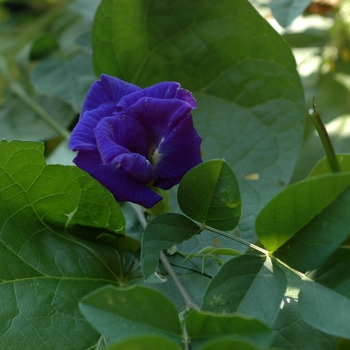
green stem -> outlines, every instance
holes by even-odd
[[[238,242],[248,247],[258,251],[264,254],[265,255],[269,256],[269,252],[266,250],[262,248],[251,243],[245,241],[228,233],[203,224],[199,226],[202,228],[212,232],[213,232],[230,239]]]
[[[187,308],[196,310],[200,310],[199,306],[196,304],[190,296],[180,280],[176,273],[173,269],[171,265],[164,252],[160,250],[160,260],[171,278],[182,296],[185,302]]]
[[[301,278],[304,278],[305,276],[306,275],[302,273],[297,270],[296,270],[292,268],[287,264],[281,260],[277,258],[272,255],[270,255],[271,259],[273,259],[297,275]]]
[[[10,87],[11,91],[15,94],[22,100],[34,111],[48,124],[56,131],[61,135],[68,141],[70,137],[70,133],[52,118],[52,116],[48,113],[23,89],[21,85],[14,81],[10,83]]]
[[[341,172],[341,170],[331,141],[327,131],[318,111],[316,110],[316,106],[314,102],[315,98],[314,97],[312,104],[313,108],[309,111],[310,114],[315,127],[323,145],[330,167],[332,172]]]
[[[223,231],[202,224],[200,227],[207,230],[211,231],[220,235],[238,242],[249,247],[262,253],[267,256],[268,256],[287,268],[291,271],[298,275],[298,276],[302,278],[306,276],[305,275],[298,271],[292,268],[288,265],[279,259],[275,257],[266,250],[260,247],[253,244],[247,242],[237,237],[231,235]]]
[[[196,310],[200,310],[199,306],[195,303],[183,285],[176,273],[173,269],[171,265],[164,252],[160,250],[160,259],[165,269],[169,275],[172,279],[175,285],[182,296],[185,302],[187,308]],[[147,221],[144,215],[142,208],[132,203],[130,203],[136,214],[143,228],[145,229],[147,225]]]

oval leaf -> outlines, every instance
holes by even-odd
[[[179,345],[168,339],[163,337],[152,335],[144,336],[135,336],[131,339],[128,339],[110,346],[105,350],[151,350],[158,349],[175,350],[179,350]]]
[[[180,183],[177,195],[180,208],[187,215],[194,220],[203,224],[222,230],[228,231],[236,227],[239,221],[241,213],[241,200],[239,188],[235,175],[227,163],[221,160],[212,160],[199,165],[189,171],[184,177]]]
[[[235,335],[255,342],[260,345],[269,346],[274,336],[272,330],[260,321],[255,319],[249,318],[239,315],[225,315],[199,311],[193,311],[185,318],[187,332],[191,340],[192,347],[195,347],[215,337],[230,335]]]
[[[135,286],[127,288],[119,288],[112,286],[105,286],[83,298],[79,305],[81,311],[86,318],[95,329],[106,337],[108,341],[114,342],[135,336],[154,334],[159,334],[168,338],[177,340],[180,345],[182,333],[177,309],[173,303],[166,297],[158,291],[142,286]]]
[[[350,218],[348,209],[350,206],[350,189],[348,188],[334,201],[318,215],[273,253],[274,256],[280,259],[291,267],[301,272],[309,271],[318,267],[328,259],[339,247],[349,235],[350,227]]]
[[[269,258],[262,257],[255,255],[243,255],[228,261],[211,281],[206,291],[201,309],[204,311],[210,311],[218,313],[232,313],[236,312],[246,316],[255,317],[261,320],[267,324],[272,325],[279,311],[280,304],[284,294],[287,285],[287,281],[286,277],[279,267]]]
[[[302,319],[298,310],[298,300],[290,297],[284,297],[279,314],[272,328],[276,331],[275,337],[272,345],[278,349],[336,349],[337,338],[320,331],[311,326]]]
[[[271,253],[281,246],[325,209],[342,193],[350,186],[350,173],[343,174],[326,174],[318,177],[314,177],[292,185],[271,200],[259,214],[256,221],[256,231],[260,240]]]
[[[204,345],[201,348],[201,350],[230,350],[234,349],[241,350],[266,350],[266,348],[265,347],[261,347],[252,342],[245,340],[241,340],[239,337],[235,336],[223,336],[209,341]]]
[[[332,256],[322,267],[303,279],[299,297],[299,311],[303,319],[312,326],[328,334],[345,338],[350,339],[350,248],[342,248],[335,252]]]

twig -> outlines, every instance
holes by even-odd
[[[160,251],[160,259],[165,269],[171,278],[185,301],[186,307],[191,309],[200,310],[199,306],[195,303],[183,285],[176,273],[173,269],[168,259],[163,251]],[[147,225],[147,221],[141,208],[133,203],[130,203],[136,214],[140,222],[142,227],[145,229]]]

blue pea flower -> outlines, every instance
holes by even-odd
[[[197,106],[191,92],[181,88],[177,82],[163,82],[144,89],[138,87],[111,76],[103,75],[92,85],[84,101],[79,121],[73,131],[69,144],[70,149],[78,152],[74,162],[105,186],[114,196],[117,201],[128,201],[140,204],[149,209],[163,198],[151,189],[156,187],[166,190],[179,183],[183,176],[192,168],[202,162],[200,151],[201,138],[197,133],[193,125],[191,110]]]

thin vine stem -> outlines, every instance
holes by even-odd
[[[11,91],[15,94],[22,100],[35,112],[49,125],[67,140],[70,138],[70,133],[58,123],[54,120],[52,116],[44,109],[29,95],[27,93],[17,82],[11,82],[10,87]]]
[[[169,275],[172,279],[178,290],[182,296],[185,302],[186,307],[189,309],[200,310],[199,306],[195,303],[180,280],[176,273],[172,267],[167,257],[163,251],[160,251],[160,259],[165,269]],[[129,203],[135,212],[142,227],[145,229],[147,225],[147,221],[144,214],[143,210],[139,206]]]
[[[228,233],[203,224],[200,227],[209,231],[213,232],[230,239],[238,242],[246,246],[262,253],[267,256],[276,261],[280,264],[287,268],[291,271],[299,276],[299,277],[304,278],[305,276],[304,274],[290,267],[290,266],[279,259],[275,257],[266,250],[262,248],[251,243],[245,241]]]
[[[180,280],[176,273],[173,269],[171,265],[164,252],[160,250],[160,260],[165,268],[169,275],[172,279],[183,298],[185,302],[187,308],[196,310],[200,310],[199,306],[196,304],[190,296]]]
[[[230,239],[240,243],[248,247],[258,251],[268,256],[269,254],[270,253],[266,250],[262,248],[251,243],[245,241],[228,233],[203,224],[199,226],[200,227],[209,231],[213,232]]]
[[[282,265],[297,275],[301,278],[304,278],[306,275],[297,270],[296,270],[292,268],[287,264],[281,260],[277,258],[272,255],[270,255],[271,259],[275,260],[276,261],[280,264]]]
[[[313,123],[320,138],[326,154],[331,170],[331,171],[336,173],[341,171],[335,151],[332,143],[328,133],[324,124],[318,112],[314,101],[315,97],[314,96],[312,103],[312,109],[309,110]]]

